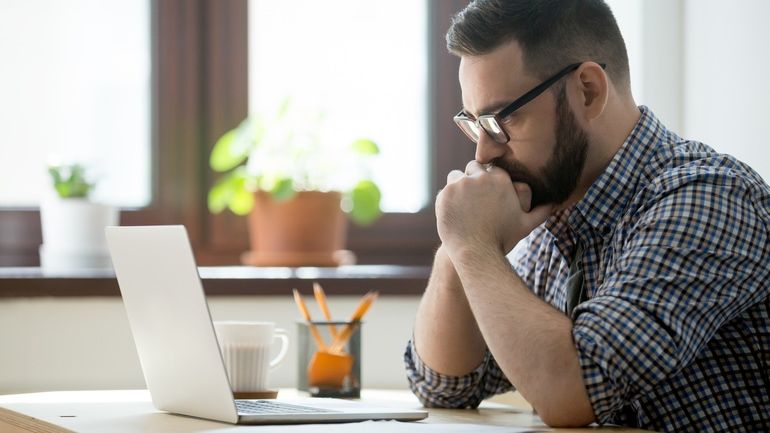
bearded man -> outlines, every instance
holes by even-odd
[[[609,423],[672,432],[770,431],[770,188],[751,167],[702,143],[685,140],[666,128],[648,107],[637,106],[631,94],[627,51],[612,12],[602,0],[475,0],[454,18],[447,36],[448,49],[460,58],[459,78],[463,107],[453,120],[476,146],[475,158],[463,172],[453,171],[435,201],[437,228],[442,243],[416,317],[414,333],[404,355],[411,389],[427,407],[474,407],[491,395],[516,388],[550,427]]]

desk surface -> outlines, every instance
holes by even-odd
[[[152,405],[148,392],[144,390],[125,391],[89,391],[55,392],[9,395],[0,396],[0,431],[7,433],[48,433],[75,432],[96,433],[162,432],[166,433],[211,432],[281,431],[280,427],[237,426],[158,412]],[[506,403],[484,402],[478,410],[429,409],[429,417],[420,423],[482,424],[489,426],[530,427],[539,431],[550,431],[533,413],[524,400],[514,395],[510,395],[498,400]],[[390,391],[364,390],[362,401],[380,406],[407,408],[418,408],[419,404],[415,397],[406,391]],[[589,432],[610,431],[620,433],[635,433],[644,431],[636,429],[605,427],[585,429],[556,429],[565,432]],[[279,397],[296,396],[296,391],[282,390]],[[409,431],[409,423],[403,423],[398,430]]]

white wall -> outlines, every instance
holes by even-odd
[[[770,140],[765,139],[764,123],[770,116],[770,78],[770,51],[763,46],[770,38],[770,28],[765,21],[770,15],[770,2],[763,0],[736,0],[729,2],[714,0],[609,0],[627,44],[634,97],[637,103],[649,106],[668,128],[687,138],[702,141],[721,152],[732,154],[755,168],[766,180],[770,180],[770,153],[767,149]]]
[[[685,108],[682,98],[682,84],[686,79],[682,55],[683,47],[679,42],[682,38],[683,5],[682,0],[644,0],[642,17],[643,21],[642,28],[643,41],[642,56],[642,76],[644,93],[637,99],[637,103],[649,106],[667,127],[674,131],[681,131],[683,126],[683,112]]]
[[[86,389],[137,389],[145,386],[121,298],[45,298],[0,300],[0,394],[38,391]],[[419,297],[381,296],[366,316],[362,336],[362,382],[365,387],[392,388],[405,388],[407,384],[404,372],[402,357],[406,341],[410,335]],[[291,296],[281,297],[215,297],[208,300],[214,320],[264,320],[276,322],[278,326],[287,329],[294,340],[296,321],[299,316]],[[294,387],[296,382],[296,347],[291,347],[286,359],[271,375],[271,387]],[[330,297],[329,303],[335,317],[349,317],[359,299],[355,297]]]
[[[770,2],[763,0],[739,0],[728,2],[717,0],[687,0],[685,5],[684,40],[685,52],[684,111],[684,133],[686,137],[700,140],[723,152],[731,154],[748,163],[762,175],[766,181],[770,181],[770,140],[766,129],[770,118],[770,49],[766,46],[770,38],[770,26],[767,21],[770,16]]]
[[[606,0],[612,10],[624,39],[629,59],[632,93],[637,104],[649,106],[662,121],[673,131],[682,131],[682,94],[683,66],[681,41],[682,37],[683,0]]]
[[[770,2],[766,0],[736,0],[728,2],[717,0],[607,0],[615,15],[626,42],[629,58],[633,93],[637,103],[649,106],[668,128],[687,138],[701,141],[721,152],[736,156],[756,169],[766,180],[770,180],[770,140],[766,138],[764,125],[770,117],[770,51],[765,46],[770,39],[770,26],[765,22],[770,15]]]

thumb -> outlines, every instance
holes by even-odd
[[[447,185],[448,185],[455,182],[465,176],[465,173],[459,170],[453,170],[448,173],[447,178]]]
[[[529,212],[531,209],[531,195],[532,197],[531,188],[526,183],[520,182],[515,182],[513,185],[518,196],[521,208],[524,212]]]
[[[536,207],[523,215],[522,217],[526,222],[524,223],[528,226],[533,228],[538,226],[555,213],[558,207],[554,204],[545,204]]]

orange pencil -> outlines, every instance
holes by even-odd
[[[318,304],[326,320],[330,322],[333,321],[330,311],[327,304],[326,299],[325,293],[319,283],[314,282],[313,286],[314,290],[314,294]],[[337,340],[336,339],[338,335],[336,326],[334,324],[330,324],[329,327],[331,335],[333,340]]]
[[[331,345],[329,351],[332,352],[341,352],[344,346],[352,335],[352,334],[355,329],[355,324],[361,320],[378,296],[378,292],[369,292],[363,297],[355,311],[351,317],[350,321],[334,341]]]
[[[327,348],[321,336],[316,327],[312,322],[311,317],[307,308],[300,294],[297,289],[293,289],[294,298],[297,305],[302,315],[308,323],[309,328],[316,342],[318,349],[326,352]]]

